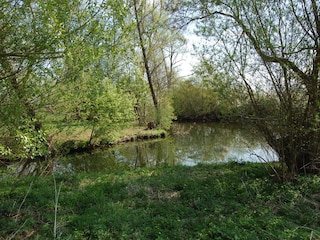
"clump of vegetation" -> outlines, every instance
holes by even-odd
[[[222,121],[237,122],[248,113],[243,112],[245,104],[248,102],[248,97],[246,96],[244,87],[236,78],[232,78],[229,74],[223,72],[216,67],[216,64],[209,59],[202,57],[200,61],[196,67],[194,67],[194,74],[186,81],[182,81],[177,84],[176,85],[173,92],[173,104],[178,120],[183,121]]]
[[[199,83],[194,83],[191,81],[185,81],[176,86],[173,97],[173,101],[175,112],[179,121],[197,121],[208,120],[206,121],[218,120],[220,117],[220,111],[219,111],[217,95],[212,91]]]
[[[0,194],[0,233],[2,238],[7,239],[28,237],[35,238],[53,238],[54,229],[56,238],[89,239],[318,239],[320,235],[320,198],[319,194],[320,182],[319,176],[299,176],[296,182],[278,184],[271,179],[268,173],[268,165],[251,163],[247,164],[230,163],[229,164],[165,167],[154,169],[141,169],[134,171],[121,171],[96,174],[63,175],[42,177],[12,178],[1,179],[0,186],[2,190]]]

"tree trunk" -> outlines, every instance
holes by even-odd
[[[139,18],[138,10],[137,6],[137,2],[138,1],[134,0],[134,5],[135,17],[139,39],[139,43],[143,56],[143,60],[146,73],[148,82],[152,97],[154,106],[157,112],[158,112],[159,105],[158,107],[158,101],[155,93],[153,85],[152,76],[149,65],[148,56],[147,58],[147,53],[143,38],[143,29],[141,21]]]

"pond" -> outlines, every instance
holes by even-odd
[[[41,163],[32,163],[22,165],[15,168],[23,175],[30,174],[34,175],[43,173],[45,171],[52,171],[56,173],[66,173],[99,172],[115,169],[134,169],[144,167],[151,167],[163,165],[184,165],[193,166],[200,163],[212,164],[231,161],[244,162],[256,162],[277,161],[277,155],[267,145],[261,136],[251,128],[241,126],[212,123],[205,123],[201,124],[197,123],[174,124],[173,130],[173,134],[163,139],[128,143],[104,150],[99,150],[88,153],[74,154],[66,156],[58,160],[51,164]]]
[[[263,139],[258,133],[251,129],[238,126],[213,123],[209,124],[201,124],[186,123],[182,124],[176,124],[173,128],[173,135],[163,139],[148,141],[135,142],[118,146],[105,150],[101,150],[89,153],[71,155],[59,160],[55,166],[54,171],[59,172],[96,172],[103,171],[107,169],[117,169],[122,168],[129,169],[162,165],[177,165],[179,164],[191,166],[201,163],[218,163],[232,161],[244,162],[277,161],[277,156],[267,145]]]

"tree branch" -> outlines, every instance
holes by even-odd
[[[58,58],[62,58],[64,53],[63,51],[58,51],[60,52],[32,52],[20,53],[16,52],[8,53],[0,53],[0,58],[27,58],[33,55],[39,55],[48,56],[46,57],[39,57],[42,59]],[[50,56],[51,55],[53,56]]]
[[[262,60],[266,62],[273,63],[278,63],[283,66],[287,67],[297,74],[301,79],[305,81],[309,79],[309,75],[308,75],[301,70],[295,63],[286,58],[280,57],[275,55],[271,56],[267,54],[263,51],[259,45],[258,40],[254,37],[250,31],[240,18],[237,16],[220,12],[216,12],[213,14],[217,14],[231,18],[236,21],[236,22],[242,29],[251,42],[255,50]]]

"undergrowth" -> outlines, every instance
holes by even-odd
[[[123,171],[94,174],[61,175],[42,177],[9,178],[0,180],[0,239],[21,239],[25,238],[36,239],[75,239],[320,239],[320,176],[301,176],[296,181],[281,184],[273,182],[269,176],[269,171],[266,165],[253,163],[247,164],[229,163],[231,164],[201,165],[193,167],[180,166],[149,169],[141,169],[134,171]],[[61,187],[57,200],[57,186]]]

